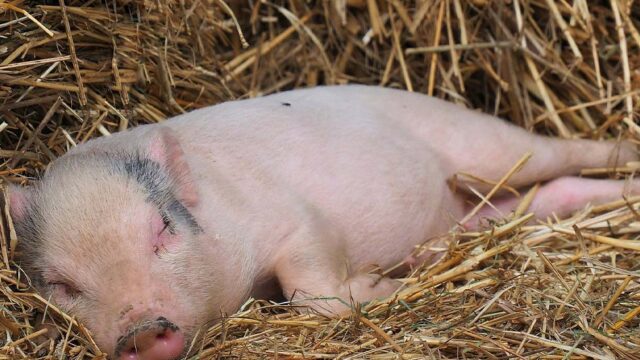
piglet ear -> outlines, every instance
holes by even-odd
[[[161,126],[154,130],[153,134],[150,138],[148,145],[148,155],[152,160],[157,162],[169,171],[169,175],[173,178],[177,187],[177,196],[186,206],[193,207],[198,203],[197,191],[191,175],[191,172],[183,150],[177,137],[173,134],[169,128]]]
[[[14,221],[22,221],[27,215],[30,201],[31,191],[27,188],[20,187],[15,185],[9,185],[5,190],[5,199],[8,203],[11,217]]]

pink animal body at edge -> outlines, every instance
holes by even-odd
[[[637,158],[630,143],[564,140],[533,135],[496,118],[423,95],[375,87],[341,86],[290,91],[255,99],[230,102],[194,111],[160,124],[147,125],[78,146],[54,162],[42,179],[30,187],[10,187],[10,206],[20,239],[20,263],[38,288],[89,327],[100,347],[119,359],[175,359],[183,355],[197,330],[236,310],[250,296],[272,296],[278,283],[285,297],[329,314],[346,311],[350,299],[365,301],[391,294],[400,283],[365,272],[372,266],[387,268],[403,261],[415,264],[445,251],[446,244],[433,240],[431,250],[420,259],[406,257],[415,246],[447,233],[470,209],[464,191],[453,192],[447,182],[455,173],[468,173],[487,179],[499,179],[527,152],[534,154],[526,166],[509,180],[510,187],[524,188],[545,180],[530,208],[537,216],[566,215],[586,205],[620,198],[626,186],[623,181],[572,178],[581,168],[619,165]],[[516,206],[518,199],[504,195],[494,201],[495,207],[507,213]],[[473,227],[481,217],[496,215],[488,208],[463,225]],[[345,300],[309,300],[315,297],[339,298]],[[631,183],[630,191],[638,191],[638,184]]]

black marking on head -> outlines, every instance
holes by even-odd
[[[126,158],[122,164],[126,175],[130,177],[140,184],[148,192],[148,200],[157,206],[162,216],[172,218],[176,221],[186,224],[193,234],[201,233],[202,229],[196,220],[186,207],[175,197],[174,190],[170,186],[171,182],[166,173],[158,163],[150,159],[137,156],[130,158]],[[119,159],[115,159],[117,163]]]
[[[31,200],[27,200],[25,207],[25,212],[20,219],[14,219],[14,226],[19,239],[17,248],[19,264],[26,276],[28,273],[29,282],[37,288],[42,288],[45,283],[40,272],[35,270],[41,262],[42,251],[40,251],[43,238],[42,232],[45,221],[42,211],[35,201]]]
[[[194,234],[200,233],[203,231],[193,216],[183,204],[174,198],[170,203],[168,207],[169,213],[173,215],[177,219],[181,220],[188,225]]]
[[[14,225],[17,231],[21,236],[29,239],[33,239],[40,238],[40,234],[42,227],[41,225],[44,221],[42,214],[38,207],[36,207],[34,203],[28,200],[28,202],[25,206],[25,213],[22,215],[20,220],[14,220]]]
[[[292,106],[291,105],[291,103],[287,102],[282,102],[281,105],[288,107]]]

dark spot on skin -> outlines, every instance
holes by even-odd
[[[282,102],[281,105],[288,107],[292,106],[291,105],[290,103],[286,102]]]
[[[131,304],[126,307],[120,312],[120,318],[122,319],[126,314],[132,310],[133,310],[133,306]]]
[[[167,249],[163,246],[165,245],[161,245],[159,246],[155,246],[153,247],[153,251],[156,256],[160,258],[162,254],[167,252]]]

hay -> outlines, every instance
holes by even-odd
[[[431,94],[502,117],[533,131],[563,137],[611,138],[640,136],[636,115],[640,64],[639,7],[619,0],[558,2],[550,1],[425,0],[416,3],[397,0],[284,1],[275,3],[257,1],[189,0],[65,1],[36,2],[17,0],[0,2],[0,173],[7,182],[24,183],[74,144],[140,124],[159,122],[172,115],[231,99],[250,97],[296,87],[352,82],[392,86]],[[454,246],[443,262],[417,270],[404,279],[406,286],[390,300],[368,304],[346,319],[329,319],[286,306],[252,300],[237,314],[206,331],[203,342],[194,344],[204,358],[425,358],[638,358],[638,269],[640,244],[639,198],[589,209],[569,220],[550,219],[523,227],[523,217],[514,216],[483,232],[452,235]],[[29,289],[11,264],[16,238],[4,208],[2,255],[0,325],[5,332],[0,344],[0,358],[102,358],[86,329]],[[611,175],[612,169],[587,169],[584,174]],[[33,315],[44,312],[51,326],[43,327]],[[58,331],[63,336],[54,342],[45,335]],[[617,171],[632,174],[637,163]]]

